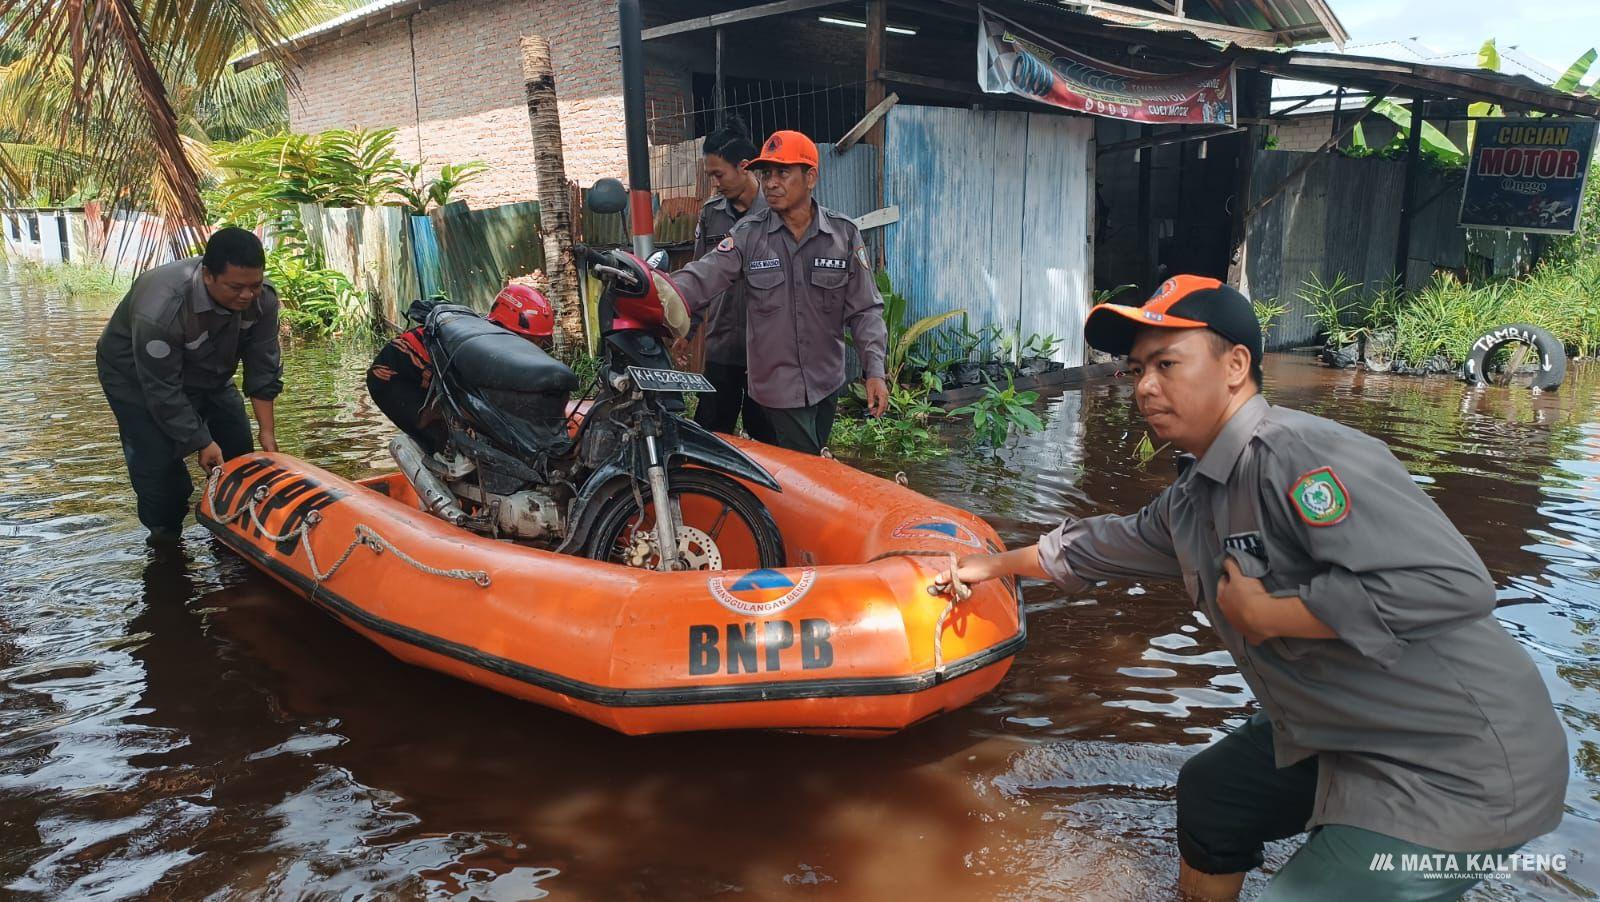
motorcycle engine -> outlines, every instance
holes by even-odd
[[[564,534],[563,505],[551,496],[537,489],[527,489],[509,494],[484,494],[475,484],[460,482],[449,486],[455,495],[476,505],[481,518],[487,521],[494,534],[500,537],[525,540],[559,538]]]

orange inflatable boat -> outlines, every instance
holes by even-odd
[[[635,569],[491,539],[451,525],[425,512],[403,474],[352,482],[287,455],[260,453],[237,458],[213,475],[198,508],[199,519],[233,550],[398,658],[633,734],[716,729],[778,729],[848,735],[883,735],[968,703],[996,686],[1025,642],[1026,626],[1018,589],[1012,580],[989,581],[958,602],[928,589],[952,555],[1003,547],[983,520],[835,461],[732,439],[785,487],[781,493],[751,486],[782,531],[789,568],[669,572]],[[716,514],[684,508],[684,524]],[[727,568],[742,564],[735,551],[723,559]]]

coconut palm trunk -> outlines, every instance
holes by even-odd
[[[544,36],[531,35],[521,38],[521,60],[525,81],[525,94],[532,134],[547,288],[556,313],[555,349],[562,357],[572,358],[586,349],[583,312],[577,289],[577,276],[569,253],[571,230],[570,196],[565,172],[562,139],[549,42]]]

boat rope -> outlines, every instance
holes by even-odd
[[[355,524],[353,539],[333,565],[325,572],[319,569],[310,540],[312,530],[323,521],[320,512],[311,510],[296,528],[281,535],[273,534],[261,520],[256,505],[268,498],[267,486],[260,486],[253,492],[249,502],[226,516],[219,515],[215,503],[215,495],[222,468],[214,468],[207,482],[206,501],[219,525],[227,526],[246,516],[263,538],[274,543],[297,542],[304,551],[313,581],[319,586],[339,571],[359,547],[368,547],[376,554],[390,553],[406,564],[423,573],[444,578],[468,580],[485,589],[492,583],[487,571],[434,567],[412,557],[372,528],[362,523]]]
[[[942,589],[936,584],[928,586],[928,594],[945,596],[948,600],[936,623],[934,633],[934,672],[941,676],[945,673],[942,640],[946,625],[958,605],[972,596],[971,588],[961,581],[957,572],[958,558],[954,552],[925,549],[907,549],[884,552],[870,559],[868,564],[891,557],[934,557],[947,559],[949,566],[950,584]]]

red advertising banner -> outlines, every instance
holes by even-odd
[[[986,93],[1012,93],[1068,110],[1145,123],[1235,125],[1235,85],[1233,65],[1194,70],[1177,74],[1150,73],[1106,63],[1052,42],[980,7],[978,50],[978,82]]]

